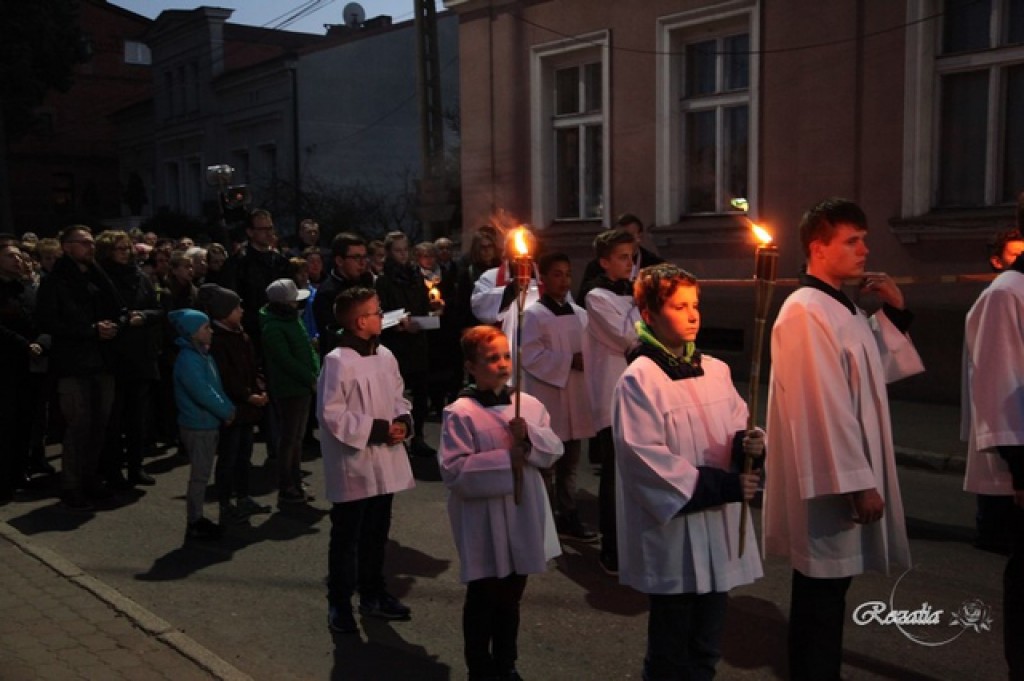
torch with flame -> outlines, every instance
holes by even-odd
[[[752,230],[759,243],[755,253],[755,269],[754,274],[756,291],[755,298],[754,335],[752,351],[748,398],[748,415],[747,430],[755,428],[759,408],[760,378],[766,321],[776,280],[776,272],[778,257],[778,249],[773,243],[772,235],[763,228],[751,221]],[[740,523],[739,556],[744,554],[747,518],[749,513],[749,505],[745,500],[742,505]],[[744,464],[744,473],[749,474],[752,469],[752,457],[746,456]]]
[[[514,283],[517,288],[516,362],[514,394],[515,417],[519,419],[520,415],[522,372],[522,334],[524,310],[533,267],[532,257],[529,249],[528,232],[525,226],[521,225],[513,232],[513,244],[516,254],[513,261],[514,273]],[[523,476],[523,471],[521,465],[513,463],[514,483],[514,500],[517,505],[521,503]]]

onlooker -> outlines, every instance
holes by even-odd
[[[184,250],[171,253],[169,264],[169,275],[167,279],[167,285],[169,294],[168,299],[164,302],[164,306],[167,311],[195,307],[197,288],[194,282],[194,267],[193,260]]]
[[[192,278],[194,284],[198,287],[204,283],[208,268],[207,263],[207,249],[200,247],[194,246],[185,251],[186,255],[192,260],[192,267],[193,271]]]
[[[470,679],[520,679],[516,669],[520,605],[528,574],[545,573],[548,561],[561,553],[540,469],[551,467],[562,454],[561,440],[550,428],[548,412],[538,400],[521,391],[520,418],[506,387],[512,367],[508,341],[500,330],[480,325],[463,334],[462,351],[474,382],[444,412],[439,459],[442,478],[449,491],[448,512],[454,540],[459,554],[461,581],[467,585],[463,616],[464,653]]]
[[[633,257],[634,261],[629,280],[635,279],[637,273],[641,268],[662,263],[663,259],[643,246],[641,241],[644,228],[643,222],[635,215],[630,213],[623,213],[616,221],[615,228],[624,230],[634,236],[637,246]],[[587,263],[581,282],[578,299],[582,304],[589,286],[592,281],[601,275],[602,269],[599,262],[596,258]]]
[[[583,524],[577,511],[576,494],[576,478],[583,440],[595,435],[590,398],[584,378],[585,372],[582,350],[583,337],[587,326],[587,312],[571,301],[571,266],[569,257],[561,252],[540,257],[538,265],[544,291],[539,301],[526,308],[523,321],[522,346],[524,389],[540,401],[551,416],[551,428],[562,442],[564,454],[552,468],[542,470],[554,514],[556,527],[560,536],[589,543],[597,540],[597,535]]]
[[[51,238],[45,238],[40,240],[37,246],[37,254],[41,268],[41,273],[44,277],[51,272],[56,261],[60,256],[62,252],[60,243],[57,239]]]
[[[367,243],[368,255],[368,266],[369,272],[374,280],[382,274],[387,255],[384,241],[380,240],[374,240]]]
[[[317,288],[311,285],[309,277],[309,267],[307,261],[300,257],[291,257],[289,261],[289,276],[295,283],[298,289],[306,291],[308,295],[302,306],[302,312],[301,317],[307,333],[311,342],[316,348],[319,334],[313,309],[317,292]]]
[[[319,334],[318,345],[320,356],[323,357],[335,347],[339,330],[333,308],[336,298],[342,291],[355,286],[373,287],[373,278],[367,271],[367,247],[362,237],[349,232],[341,232],[334,237],[331,246],[333,268],[318,289],[318,295],[312,306],[314,316]]]
[[[274,281],[267,287],[266,296],[268,302],[260,312],[264,341],[264,354],[268,383],[268,393],[277,413],[279,428],[276,451],[278,463],[278,504],[306,503],[313,496],[303,491],[301,464],[302,443],[310,408],[310,401],[315,393],[320,363],[300,318],[299,304],[308,298],[308,291],[298,289],[293,281],[285,278]]]
[[[478,325],[482,322],[474,316],[471,307],[471,298],[476,281],[487,271],[500,265],[501,261],[497,229],[489,226],[485,226],[478,229],[473,235],[469,251],[464,257],[459,269],[457,284],[457,295],[459,299],[459,308],[462,312],[462,329]]]
[[[322,250],[318,247],[310,247],[302,250],[301,257],[306,261],[308,266],[309,282],[315,287],[319,288],[327,273],[324,270],[324,263]]]
[[[66,506],[74,510],[87,511],[93,508],[90,499],[106,499],[112,495],[98,477],[98,464],[114,397],[113,356],[113,339],[117,336],[119,311],[116,294],[110,281],[97,267],[94,260],[95,243],[90,229],[83,225],[73,225],[62,232],[60,238],[63,254],[40,286],[37,307],[37,320],[41,331],[52,336],[51,370],[57,378],[59,402],[66,425],[62,446],[62,498]]]
[[[208,318],[204,313],[191,309],[173,310],[168,319],[178,335],[177,343],[180,349],[174,368],[174,388],[181,437],[189,454],[190,470],[186,497],[187,505],[187,518],[186,539],[220,539],[223,527],[207,519],[202,512],[206,489],[213,468],[221,424],[230,425],[235,416],[235,407],[224,392],[214,360],[208,355],[213,333]]]
[[[339,294],[335,308],[343,331],[338,346],[326,358],[319,380],[317,413],[321,429],[326,496],[332,504],[328,572],[328,627],[338,633],[355,633],[358,629],[352,613],[351,598],[358,589],[360,596],[359,610],[363,615],[387,619],[408,619],[412,611],[387,591],[383,568],[390,527],[394,493],[413,488],[415,483],[402,442],[410,432],[409,404],[403,396],[404,388],[396,360],[388,349],[378,344],[382,314],[377,294],[370,288],[352,287]]]
[[[207,248],[206,263],[207,267],[205,275],[204,283],[212,283],[220,285],[224,284],[225,274],[225,268],[228,257],[228,253],[224,246],[218,243],[210,243]]]
[[[299,223],[297,234],[289,240],[289,247],[286,254],[289,257],[300,257],[306,249],[313,247],[319,247],[320,237],[320,226],[313,218],[306,218]]]

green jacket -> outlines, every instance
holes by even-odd
[[[271,398],[299,397],[315,392],[320,365],[305,328],[297,313],[283,315],[273,311],[268,305],[259,310],[265,369],[268,385],[268,392]]]

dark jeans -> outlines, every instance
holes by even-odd
[[[215,483],[219,504],[229,503],[233,496],[239,498],[249,496],[249,471],[253,446],[253,426],[249,424],[235,425],[221,428],[215,470]]]
[[[714,678],[716,666],[721,657],[721,642],[728,597],[726,592],[712,592],[705,594],[691,594],[649,595],[648,641],[642,678],[646,681],[705,681]]]
[[[301,460],[302,448],[311,397],[309,394],[301,396],[274,399],[274,405],[279,421],[279,428],[277,444],[278,476],[279,491],[284,492],[290,489],[301,491]]]
[[[16,371],[11,371],[2,379],[0,387],[0,435],[3,439],[3,443],[0,447],[0,502],[11,499],[25,472],[29,457],[33,402],[26,397],[31,378],[27,371]]]
[[[389,535],[392,511],[393,494],[385,494],[354,501],[333,504],[330,514],[331,522],[328,562],[328,601],[331,605],[344,607],[350,604],[352,595],[358,590],[362,597],[373,598],[384,592],[386,587],[383,571],[385,550]]]
[[[845,597],[852,581],[852,577],[830,579],[809,577],[793,569],[788,644],[790,675],[791,681],[838,681],[840,677],[843,632],[845,617]]]
[[[105,440],[106,429],[114,398],[114,377],[109,374],[99,374],[90,376],[63,377],[58,380],[58,392],[60,407],[66,422],[66,428],[62,444],[62,490],[75,491],[97,487],[100,456]]]
[[[596,447],[599,453],[601,468],[598,493],[599,527],[601,534],[601,554],[617,557],[617,539],[615,489],[616,467],[612,431],[609,427],[600,430],[590,442],[592,448]]]
[[[527,581],[527,575],[513,574],[503,578],[485,578],[468,582],[463,614],[464,656],[470,677],[489,677],[507,673],[514,669],[517,658],[517,640],[520,617],[520,604]]]
[[[1004,653],[1009,666],[1009,680],[1014,681],[1024,681],[1024,509],[1014,505],[1011,522],[1013,538],[1011,553],[1004,572],[1003,614],[1005,619],[1004,628]]]
[[[130,472],[141,469],[144,455],[151,445],[151,435],[150,418],[152,410],[151,403],[154,381],[120,376],[115,379],[114,400],[112,406],[100,468],[105,475],[117,475],[126,464]]]
[[[1013,497],[1007,496],[985,495],[978,494],[977,499],[976,524],[977,537],[976,542],[979,547],[987,549],[1012,548],[1011,519],[1014,506]]]

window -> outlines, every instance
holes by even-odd
[[[151,65],[152,61],[152,56],[149,47],[143,43],[138,41],[126,40],[124,43],[124,61],[126,64],[143,65]]]
[[[597,220],[604,222],[608,198],[607,57],[607,33],[601,33],[534,47],[532,57],[531,87],[533,208],[532,224],[545,225],[555,220],[570,221]]]
[[[911,4],[908,29],[908,85],[905,99],[906,119],[904,216],[918,215],[935,210],[1006,206],[1015,203],[1017,193],[1024,189],[1024,0],[917,0]]]
[[[726,0],[709,6],[661,18],[659,22],[659,35],[657,134],[657,224],[673,224],[685,216],[726,214],[739,211],[732,200],[742,198],[755,206],[756,148],[755,112],[757,99],[757,62],[756,3],[743,0]]]

